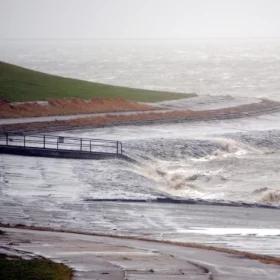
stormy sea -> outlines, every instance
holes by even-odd
[[[0,222],[8,223],[45,226],[54,228],[112,233],[121,235],[148,236],[162,239],[203,243],[271,255],[280,256],[280,112],[266,112],[260,115],[232,119],[185,122],[165,124],[135,125],[57,132],[58,135],[118,140],[123,142],[125,153],[134,161],[110,160],[90,161],[25,157],[0,155]],[[163,90],[174,92],[197,93],[198,97],[191,98],[176,105],[195,110],[208,110],[258,102],[263,99],[280,101],[280,41],[267,39],[263,40],[238,40],[140,41],[89,40],[71,41],[2,41],[0,47],[1,60],[48,73],[98,82],[139,88]],[[173,106],[172,100],[162,105]]]

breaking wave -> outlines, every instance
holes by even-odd
[[[203,138],[205,139],[159,139],[151,141],[143,141],[140,143],[133,141],[126,143],[126,145],[131,154],[132,157],[144,160],[160,160],[173,161],[185,159],[208,160],[219,158],[234,156],[240,156],[246,154],[250,149],[248,145],[242,143],[232,139],[223,138],[219,138],[209,139]]]
[[[280,190],[273,190],[266,188],[265,188],[259,192],[260,196],[258,200],[259,203],[267,204],[276,206],[280,206]]]
[[[280,205],[280,189],[275,185],[271,190],[262,186],[269,184],[266,173],[271,163],[271,160],[267,148],[274,149],[275,145],[266,145],[265,151],[259,148],[259,133],[254,134],[246,137],[245,134],[233,135],[226,135],[223,137],[215,137],[207,139],[175,139],[167,140],[147,141],[137,146],[138,151],[137,154],[140,164],[133,167],[135,172],[154,182],[153,187],[168,196],[186,199],[195,199],[209,201],[226,201],[230,203],[246,203],[258,205],[266,205],[276,206]],[[257,171],[260,181],[255,180]]]
[[[241,133],[229,134],[226,136],[233,139],[251,147],[255,149],[255,151],[268,151],[272,152],[279,151],[280,149],[280,131],[278,130],[268,130],[266,131],[253,131]]]

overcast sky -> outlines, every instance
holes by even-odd
[[[280,0],[0,0],[0,38],[92,38],[152,38],[157,39],[161,38],[220,37],[280,37]]]

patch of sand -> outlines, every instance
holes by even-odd
[[[280,103],[268,100],[262,100],[261,102],[219,109],[195,111],[189,110],[179,110],[159,112],[160,111],[148,112],[143,112],[127,114],[111,114],[99,116],[80,118],[68,120],[58,120],[47,122],[40,122],[24,123],[0,125],[0,132],[30,132],[35,131],[37,132],[65,130],[70,129],[99,127],[120,125],[153,123],[168,122],[197,121],[219,120],[239,118],[251,116],[255,116],[280,111]]]
[[[105,99],[99,98],[95,98],[88,100],[77,98],[72,98],[70,99],[60,99],[50,100],[47,102],[25,102],[11,103],[4,101],[0,101],[0,118],[12,118],[33,117],[37,117],[59,115],[64,115],[84,113],[120,112],[135,111],[143,111],[152,109],[152,105],[142,104],[126,100],[121,98],[109,98]]]

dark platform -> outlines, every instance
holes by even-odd
[[[42,135],[7,134],[0,135],[0,153],[29,156],[48,157],[60,158],[83,159],[92,159],[96,160],[101,159],[108,159],[117,158],[132,161],[131,159],[123,154],[122,142],[117,141],[98,139],[78,138],[62,136]]]
[[[33,147],[29,147],[9,146],[1,146],[0,144],[0,153],[18,155],[28,156],[47,157],[60,158],[83,159],[96,159],[94,160],[102,159],[119,158],[123,159],[127,159],[125,155],[120,154],[112,153],[92,152],[80,151],[65,150],[59,149],[61,150],[51,149],[50,148],[46,149]]]

